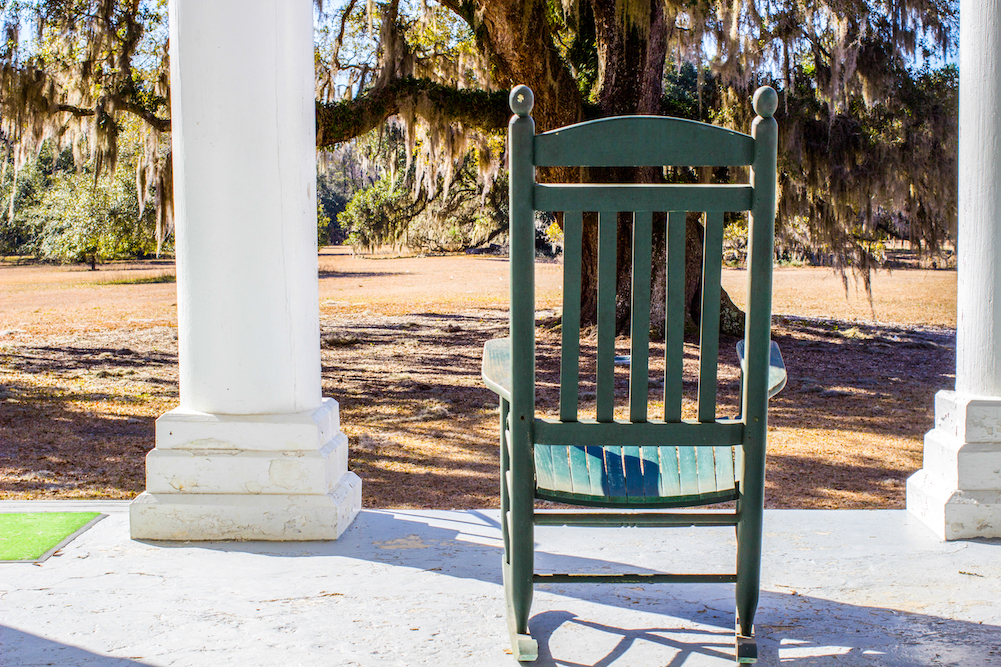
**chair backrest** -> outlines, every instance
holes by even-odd
[[[750,135],[703,123],[669,117],[639,116],[608,118],[578,124],[536,135],[531,115],[532,91],[521,85],[510,93],[514,115],[509,126],[511,270],[512,419],[534,418],[534,232],[536,211],[564,212],[564,272],[559,420],[572,423],[578,419],[583,214],[590,212],[598,215],[596,401],[598,422],[613,422],[614,396],[617,229],[619,214],[632,215],[631,355],[629,389],[629,422],[640,423],[653,418],[670,423],[682,421],[682,372],[684,348],[686,213],[702,212],[705,230],[701,302],[698,423],[716,422],[716,404],[723,227],[725,211],[749,211],[747,318],[745,325],[746,370],[741,412],[743,420],[764,420],[767,399],[776,167],[775,91],[761,87],[754,96],[755,118]],[[535,181],[535,167],[583,167],[750,166],[748,184],[543,184]],[[649,351],[653,213],[667,213],[666,319],[664,415],[648,415]]]

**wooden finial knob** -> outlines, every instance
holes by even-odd
[[[769,86],[763,86],[758,88],[753,97],[753,108],[758,115],[767,118],[772,117],[776,110],[778,105],[778,96],[775,90]]]
[[[526,117],[530,115],[534,105],[534,95],[531,89],[524,85],[518,85],[512,89],[509,98],[509,104],[512,111],[520,117]]]

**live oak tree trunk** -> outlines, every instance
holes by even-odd
[[[698,213],[686,217],[685,284],[685,332],[696,332],[701,316],[701,298],[704,230]],[[666,296],[666,214],[655,214],[653,220],[652,254],[653,258],[650,323],[652,329],[659,337],[665,334]],[[618,225],[617,246],[616,328],[619,333],[628,333],[630,322],[632,255],[632,226],[628,216],[621,216]],[[583,274],[581,319],[584,324],[597,322],[597,218],[592,215],[584,218],[582,270]],[[744,314],[733,302],[725,290],[721,290],[720,317],[720,332],[733,336],[743,336]]]
[[[663,12],[657,0],[650,0],[649,26],[638,25],[623,17],[620,4],[614,0],[593,0],[593,6],[599,58],[598,102],[603,116],[638,114],[660,114],[666,50],[668,41]],[[704,230],[697,214],[688,214],[686,222],[686,258],[685,277],[686,329],[692,328],[700,321]],[[630,318],[632,232],[629,217],[620,215],[618,223],[616,326],[618,332],[628,332]],[[662,335],[665,318],[666,272],[666,215],[654,217],[653,262],[651,305],[651,326]],[[582,266],[583,273],[582,320],[588,323],[595,322],[597,313],[597,216],[585,217]],[[653,168],[635,169],[586,169],[582,179],[592,182],[664,182],[662,170]],[[731,335],[743,335],[743,314],[722,291],[720,332]]]

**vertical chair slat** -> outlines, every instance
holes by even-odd
[[[710,212],[705,215],[705,234],[704,238],[700,338],[700,365],[698,399],[698,420],[703,423],[715,421],[716,415],[718,353],[719,338],[721,262],[723,229],[723,214]]]
[[[632,262],[633,260],[631,319],[630,332],[631,342],[629,404],[629,420],[634,423],[647,421],[647,408],[649,389],[649,345],[651,274],[652,212],[636,212],[634,216]]]
[[[614,361],[615,325],[617,212],[599,212],[598,268],[597,357],[596,380],[597,422],[612,422],[614,413]]]
[[[564,213],[563,309],[561,322],[562,342],[560,381],[560,421],[577,421],[579,389],[579,349],[580,327],[582,240],[582,213],[578,211]]]
[[[668,220],[667,241],[666,293],[666,323],[664,402],[664,419],[668,422],[681,422],[684,345],[685,251],[686,212],[670,212]]]

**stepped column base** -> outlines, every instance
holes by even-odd
[[[220,415],[177,409],[160,416],[156,423],[157,447],[146,456],[147,491],[135,499],[130,507],[131,536],[135,539],[195,541],[200,540],[262,540],[283,541],[336,539],[350,524],[361,508],[361,480],[347,469],[348,444],[346,436],[339,430],[338,405],[333,399],[325,399],[317,411],[279,415]]]
[[[935,398],[936,427],[925,435],[923,468],[908,479],[906,493],[908,510],[945,540],[964,539],[979,537],[1001,537],[1001,398],[970,396],[951,391],[940,391]]]

